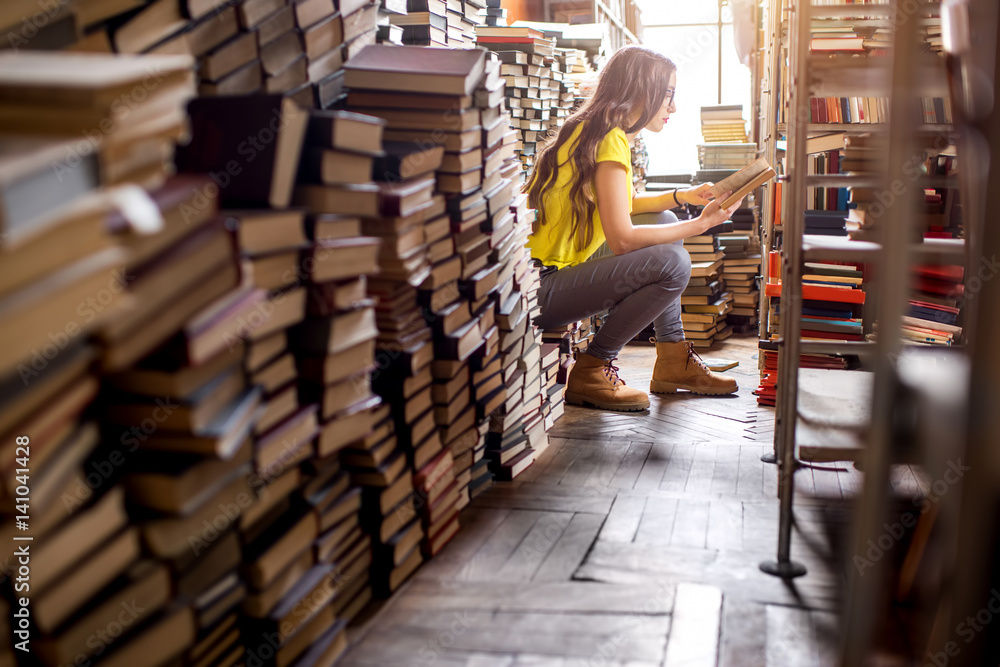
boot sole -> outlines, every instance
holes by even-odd
[[[587,407],[611,411],[626,412],[641,412],[649,409],[649,402],[643,405],[635,403],[627,404],[608,404],[599,402],[571,393],[567,393],[565,397],[565,402],[571,405]]]
[[[675,393],[679,390],[684,390],[699,395],[713,396],[730,395],[738,392],[738,387],[733,389],[721,388],[716,389],[710,388],[702,388],[678,384],[659,381],[651,381],[650,388],[650,393],[664,394]]]

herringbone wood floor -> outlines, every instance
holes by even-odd
[[[773,411],[758,407],[751,392],[757,383],[756,340],[733,338],[702,356],[738,359],[739,393],[734,397],[654,396],[649,413],[620,414],[570,407],[550,433],[550,448],[515,482],[497,485],[475,501],[462,515],[462,531],[438,557],[427,563],[383,608],[354,631],[354,645],[345,660],[348,665],[617,666],[823,666],[833,664],[837,599],[844,582],[827,557],[834,547],[830,525],[846,525],[843,498],[858,492],[861,474],[847,463],[798,470],[793,557],[809,566],[809,574],[790,585],[759,572],[758,561],[775,557],[778,515],[776,467],[761,463],[760,456],[772,447]],[[653,347],[629,346],[620,358],[621,375],[631,385],[647,389],[655,353]],[[917,484],[904,470],[897,475],[899,485]]]

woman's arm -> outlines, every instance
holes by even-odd
[[[740,206],[741,200],[728,209],[721,209],[719,200],[709,203],[697,218],[672,224],[632,226],[629,210],[629,186],[626,182],[626,170],[624,165],[611,161],[598,162],[595,178],[595,193],[603,230],[610,249],[617,255],[655,245],[670,243],[703,233],[729,219],[730,215]],[[666,210],[664,207],[648,211],[650,212]],[[633,208],[634,213],[643,212]]]
[[[633,200],[633,214],[646,213],[657,213],[687,204],[705,206],[711,201],[706,198],[707,190],[711,187],[712,183],[704,183],[692,188],[678,189],[660,193],[645,192],[636,194]]]

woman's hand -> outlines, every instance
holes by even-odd
[[[698,217],[702,225],[702,233],[707,230],[721,224],[729,219],[734,211],[739,208],[743,200],[743,197],[728,208],[723,209],[720,204],[733,193],[730,191],[707,204]]]
[[[677,194],[678,204],[682,203],[699,206],[707,206],[710,202],[708,191],[712,186],[712,183],[704,183],[693,188],[682,190],[678,190]]]

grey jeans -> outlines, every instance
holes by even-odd
[[[653,246],[621,255],[614,255],[604,246],[584,263],[554,271],[547,271],[542,275],[539,296],[541,314],[534,323],[543,329],[560,327],[607,310],[610,314],[586,350],[590,355],[607,360],[615,358],[624,345],[631,340],[653,321],[657,342],[676,342],[684,339],[681,317],[680,297],[690,280],[691,262],[681,240],[675,243]],[[660,224],[677,222],[676,216],[669,211],[657,214],[633,215],[633,224]]]

